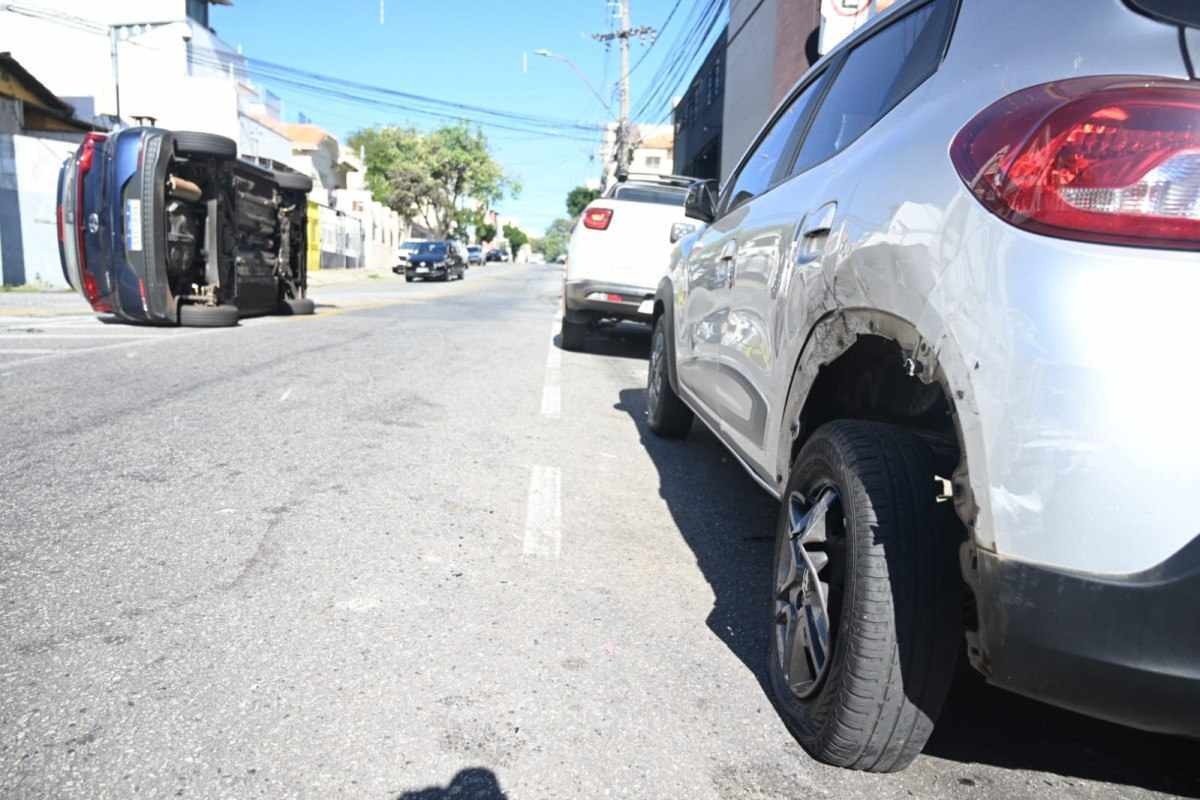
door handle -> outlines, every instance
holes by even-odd
[[[829,202],[812,212],[806,215],[801,226],[800,234],[801,238],[810,239],[826,235],[831,232],[836,215],[837,207],[836,202]]]

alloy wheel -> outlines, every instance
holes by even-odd
[[[665,337],[660,327],[656,326],[653,336],[651,349],[647,387],[647,402],[648,412],[653,415],[661,397],[663,387],[664,373]]]
[[[840,591],[840,582],[835,579],[835,572],[841,565],[832,563],[831,556],[838,556],[843,540],[840,534],[843,527],[840,497],[834,487],[826,486],[814,493],[811,499],[799,492],[792,492],[787,499],[787,536],[781,538],[775,581],[775,640],[778,665],[789,689],[799,698],[807,697],[818,689],[832,658],[838,596],[831,597],[831,586],[835,595]]]

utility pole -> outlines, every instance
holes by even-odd
[[[110,47],[111,63],[115,101],[115,115],[119,123],[121,116],[120,99],[119,74],[118,38],[116,26],[110,26],[109,30],[110,38]]]
[[[653,39],[656,33],[654,29],[648,26],[631,27],[629,0],[619,0],[619,10],[620,28],[610,33],[594,34],[592,38],[609,46],[614,39],[618,41],[621,51],[621,72],[619,82],[619,103],[620,115],[617,123],[616,142],[617,178],[621,180],[628,175],[630,158],[632,147],[631,136],[629,75],[630,71],[630,40],[636,38],[640,40]]]

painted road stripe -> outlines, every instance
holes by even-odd
[[[561,416],[561,360],[562,356],[560,347],[556,345],[554,339],[559,334],[561,314],[555,318],[552,329],[546,365],[541,411],[542,415],[548,418],[556,419]]]
[[[532,467],[527,506],[527,511],[523,543],[523,555],[549,559],[559,559],[561,551],[562,528],[561,491],[561,469],[554,467],[536,465]]]

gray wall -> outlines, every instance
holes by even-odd
[[[722,182],[727,178],[774,106],[776,46],[775,28],[778,0],[731,0],[725,81],[721,168]]]

